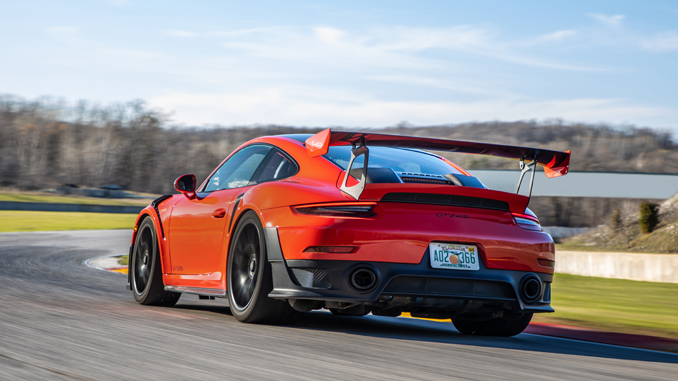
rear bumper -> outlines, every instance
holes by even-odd
[[[553,268],[541,266],[537,259],[556,261],[553,239],[546,233],[526,230],[514,224],[510,213],[502,211],[444,206],[380,202],[375,206],[373,218],[348,218],[308,215],[295,212],[289,207],[266,210],[263,217],[266,226],[277,226],[280,244],[286,260],[378,262],[408,264],[421,264],[430,242],[441,242],[476,246],[485,268],[535,272],[553,274]],[[306,252],[310,246],[353,246],[354,250],[348,253]]]
[[[265,228],[269,261],[272,267],[274,288],[268,297],[279,299],[295,299],[364,304],[383,302],[395,297],[403,296],[415,298],[437,298],[470,301],[475,300],[502,303],[510,306],[514,312],[553,312],[550,303],[550,286],[554,276],[550,274],[525,271],[489,269],[481,262],[479,271],[467,271],[432,269],[427,262],[428,252],[418,264],[411,264],[341,260],[285,260],[281,250],[276,228]],[[362,267],[371,269],[377,276],[377,284],[368,291],[360,291],[353,288],[349,281],[350,274],[356,269]],[[541,286],[540,293],[535,302],[528,303],[521,299],[519,288],[525,276],[533,276],[539,279]]]

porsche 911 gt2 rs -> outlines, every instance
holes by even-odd
[[[138,215],[130,250],[128,287],[140,304],[173,306],[184,292],[208,299],[227,298],[234,318],[246,323],[286,323],[297,313],[326,308],[336,314],[398,316],[407,311],[414,317],[449,318],[462,334],[512,336],[522,332],[535,313],[553,312],[550,302],[555,259],[552,237],[543,232],[536,216],[527,208],[537,165],[542,166],[548,178],[565,175],[569,168],[570,152],[461,141],[367,133],[354,133],[326,130],[314,135],[284,135],[255,138],[232,152],[200,185],[193,174],[182,175],[174,182],[179,194],[158,197]],[[462,168],[429,150],[489,155],[518,160],[522,169],[515,194],[490,189]],[[526,173],[530,179],[527,196],[518,193]]]

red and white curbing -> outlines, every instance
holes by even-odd
[[[99,257],[90,259],[83,262],[86,266],[96,269],[105,271],[109,271],[118,273],[127,274],[128,270],[128,266],[121,266],[119,263],[120,259],[125,255],[115,255],[111,256]]]

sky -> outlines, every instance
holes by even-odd
[[[213,125],[274,124],[301,126],[387,127],[404,122],[414,125],[437,125],[482,121],[549,120],[643,126],[678,131],[678,1],[449,1],[299,1],[210,1],[68,0],[22,1],[0,0],[0,93],[31,99],[42,96],[56,97],[72,103],[82,99],[103,105],[143,98],[151,107],[170,113],[173,124],[204,127]]]

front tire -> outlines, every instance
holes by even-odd
[[[157,242],[157,237],[154,225],[150,217],[146,217],[141,223],[138,228],[131,257],[129,263],[130,284],[135,300],[142,305],[148,305],[165,306],[170,307],[176,304],[181,294],[172,292],[165,291],[162,276],[162,271]]]
[[[285,324],[290,322],[295,314],[294,310],[284,301],[269,298],[268,294],[272,291],[273,287],[271,266],[268,262],[263,227],[257,215],[252,211],[245,212],[235,228],[229,251],[227,262],[227,294],[232,315],[239,321],[249,323],[276,324]]]
[[[464,335],[489,336],[493,336],[508,337],[520,334],[529,324],[533,315],[532,313],[526,313],[517,319],[499,318],[486,321],[477,321],[453,319],[451,320],[457,330]]]

